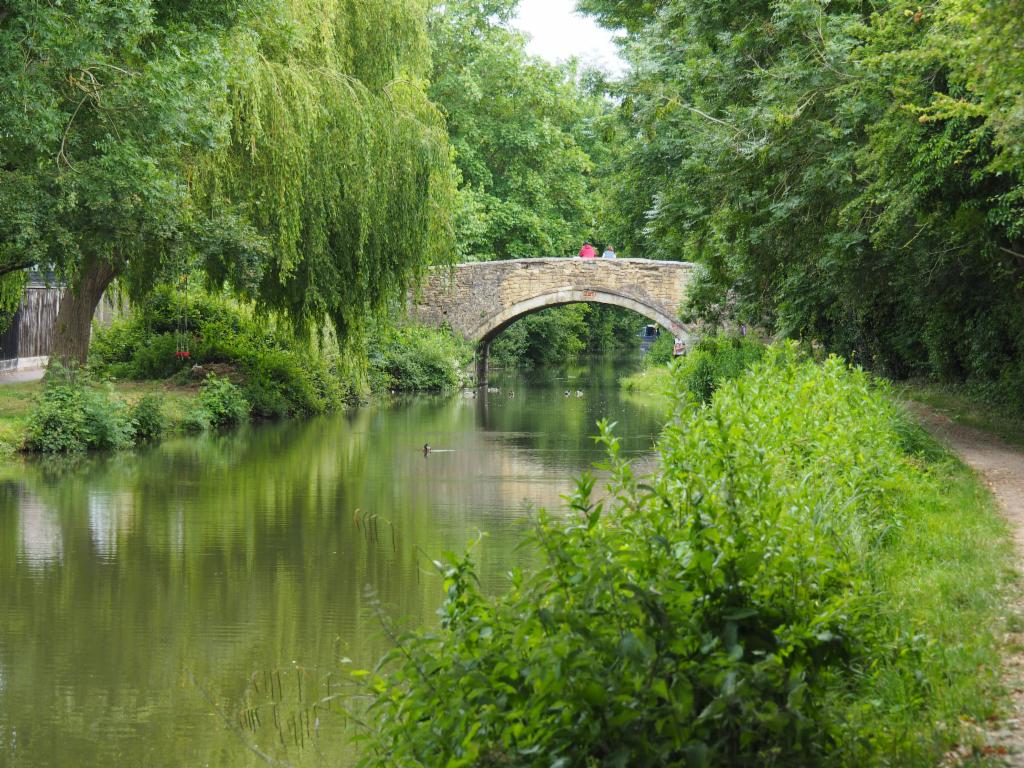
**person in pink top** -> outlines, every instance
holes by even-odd
[[[592,259],[597,257],[597,253],[596,250],[588,240],[579,251],[578,258],[585,259]]]

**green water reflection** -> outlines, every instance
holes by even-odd
[[[345,764],[352,755],[338,720],[318,711],[309,722],[288,720],[324,691],[325,680],[346,656],[357,666],[371,665],[390,646],[370,605],[378,600],[388,614],[412,625],[432,623],[441,587],[428,562],[445,550],[461,550],[483,532],[476,554],[485,588],[500,590],[508,570],[531,556],[518,549],[536,506],[557,507],[574,475],[600,457],[591,438],[597,418],[614,418],[628,453],[647,455],[660,422],[658,411],[620,398],[613,379],[624,372],[603,364],[528,381],[508,378],[500,391],[476,397],[418,398],[300,424],[270,425],[221,436],[174,440],[142,453],[90,459],[72,468],[33,463],[7,467],[0,479],[0,766],[262,765],[225,722],[241,723],[244,736],[289,764]],[[267,698],[268,679],[282,703],[275,725],[264,707],[259,726],[238,716],[245,703]],[[424,441],[446,451],[422,455]],[[284,670],[282,691],[269,679]],[[321,734],[307,743],[305,732]]]

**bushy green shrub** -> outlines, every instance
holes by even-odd
[[[182,416],[179,422],[180,429],[187,434],[192,434],[204,432],[211,427],[212,421],[210,413],[196,401]]]
[[[404,635],[367,691],[377,691],[368,715],[364,765],[667,766],[908,765],[908,755],[929,754],[916,764],[936,764],[930,718],[922,717],[921,734],[907,733],[907,724],[933,704],[926,681],[944,679],[924,666],[926,642],[896,616],[903,606],[888,603],[871,578],[875,565],[899,530],[904,503],[933,493],[931,482],[901,450],[900,413],[857,371],[834,358],[819,366],[788,350],[772,351],[752,372],[720,387],[708,407],[694,406],[680,369],[678,410],[660,441],[661,470],[642,485],[633,475],[607,425],[601,427],[613,480],[609,498],[595,499],[592,478],[584,477],[571,500],[571,519],[542,517],[535,540],[544,565],[533,575],[515,574],[509,590],[496,598],[482,595],[468,557],[443,565],[446,595],[440,630]],[[873,688],[881,669],[889,671],[895,704]]]
[[[472,351],[469,345],[449,331],[410,325],[381,331],[369,353],[371,388],[375,391],[443,391],[458,387],[462,382],[462,370],[472,358]]]
[[[676,376],[685,390],[689,392],[701,403],[708,403],[721,382],[737,378],[764,356],[765,346],[760,342],[746,337],[720,335],[703,338],[685,355],[678,358]]]
[[[134,433],[134,425],[124,403],[111,395],[109,389],[94,384],[80,371],[64,369],[55,364],[48,373],[42,393],[29,421],[25,446],[28,451],[46,453],[73,453],[93,449],[124,448],[131,444]]]
[[[673,360],[674,352],[674,337],[670,332],[662,331],[645,354],[643,361],[644,367],[649,367],[668,364]]]
[[[242,423],[248,420],[250,413],[250,405],[240,388],[227,379],[211,374],[206,378],[201,386],[198,401],[200,408],[208,414],[209,422],[212,426],[221,427]]]
[[[155,440],[163,434],[167,427],[167,419],[163,411],[163,405],[161,397],[155,393],[148,393],[139,399],[132,408],[130,417],[134,427],[134,436],[136,441]]]
[[[97,371],[111,376],[141,379],[164,379],[178,374],[183,375],[195,365],[226,364],[238,371],[254,415],[264,417],[322,413],[341,407],[345,395],[344,388],[321,351],[311,344],[298,339],[287,328],[275,328],[269,321],[252,318],[245,308],[228,299],[197,290],[191,292],[187,309],[189,358],[176,356],[184,311],[182,297],[169,286],[160,287],[128,317],[107,328],[97,328],[90,349],[90,365]]]

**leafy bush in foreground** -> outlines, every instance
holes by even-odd
[[[722,385],[708,406],[696,406],[684,395],[660,442],[661,469],[648,485],[636,482],[607,424],[602,427],[613,477],[611,498],[594,500],[592,479],[582,479],[571,502],[571,522],[542,517],[535,539],[545,565],[534,575],[515,574],[509,591],[497,598],[480,594],[469,559],[453,559],[444,569],[446,594],[440,631],[405,635],[370,688],[377,692],[366,718],[368,742],[362,765],[626,766],[905,765],[912,754],[934,765],[935,738],[907,733],[907,723],[928,706],[928,675],[921,672],[924,642],[897,621],[870,573],[899,529],[901,511],[929,482],[902,449],[901,414],[859,372],[832,358],[820,366],[798,360],[789,349],[772,352],[752,373]],[[872,689],[880,675],[895,692],[885,696]]]
[[[124,403],[112,396],[109,390],[94,385],[78,371],[65,369],[54,363],[47,375],[42,393],[29,421],[25,446],[28,451],[44,453],[74,453],[92,449],[121,448],[131,445],[134,433],[134,424]]]

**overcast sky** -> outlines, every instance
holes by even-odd
[[[521,0],[515,25],[530,35],[532,39],[528,46],[528,52],[554,62],[576,55],[584,62],[595,65],[613,74],[620,74],[625,68],[624,62],[618,57],[611,33],[600,27],[589,17],[575,13],[575,0]]]

